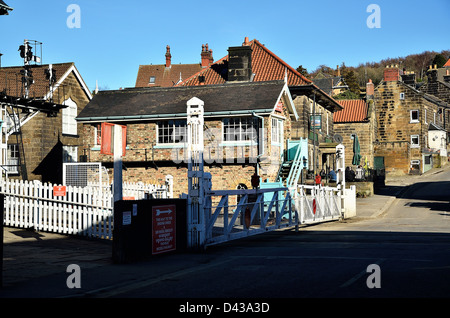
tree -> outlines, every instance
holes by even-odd
[[[437,65],[437,68],[442,68],[443,66],[447,61],[447,59],[441,54],[436,54],[432,62],[432,65]]]
[[[360,88],[358,82],[358,80],[356,76],[354,71],[350,69],[351,70],[346,71],[344,75],[344,80],[348,87],[351,92],[358,95],[359,97],[360,92]]]
[[[306,68],[304,68],[301,64],[296,70],[301,74],[306,77],[307,75],[308,77],[308,72]]]

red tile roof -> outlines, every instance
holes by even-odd
[[[311,84],[312,82],[297,71],[264,46],[264,45],[255,39],[249,42],[245,42],[244,45],[250,45],[252,49],[252,71],[255,75],[253,81],[257,82],[262,81],[283,80],[287,70],[288,84],[290,86],[296,86],[300,85]],[[204,76],[204,85],[219,84],[225,83],[227,81],[228,71],[228,55],[213,63],[209,68],[206,68],[180,83],[179,86],[193,86],[200,85],[199,77]]]
[[[167,67],[163,64],[159,65],[140,65],[139,68],[137,77],[135,87],[168,87],[175,86],[179,82],[180,78],[185,79],[196,73],[202,69],[200,62],[195,64],[173,64],[169,67]],[[154,84],[150,84],[149,81],[151,76],[155,76],[155,80]]]
[[[444,67],[450,67],[450,58],[444,65]]]
[[[333,119],[334,123],[364,122],[367,121],[368,113],[368,105],[365,100],[357,99],[353,100],[337,100],[337,102],[343,106],[343,110],[337,111],[333,113]]]

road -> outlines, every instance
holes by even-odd
[[[450,297],[450,168],[440,173],[418,178],[419,182],[413,185],[390,205],[389,209],[377,217],[351,219],[341,222],[336,221],[302,228],[297,232],[290,230],[271,232],[210,247],[204,253],[181,253],[166,255],[137,263],[116,265],[110,262],[110,244],[99,244],[74,238],[58,239],[46,239],[57,235],[30,233],[33,237],[8,245],[8,264],[22,260],[37,261],[31,268],[28,264],[25,272],[17,263],[17,275],[25,275],[35,267],[41,275],[0,290],[0,298],[30,297],[61,298],[128,298],[151,299],[143,307],[164,305],[163,300],[168,299],[167,307],[176,312],[186,305],[186,299],[192,304],[216,303],[214,310],[216,314],[224,310],[225,302],[267,302],[273,310],[278,301],[288,300],[286,310],[298,304],[316,306],[318,302],[308,303],[316,299],[335,299],[339,305],[343,299],[427,298],[440,299]],[[81,289],[69,289],[66,284],[69,274],[65,271],[68,264],[78,264],[81,268]],[[391,200],[394,191],[387,187],[386,201]],[[5,276],[9,278],[16,271],[9,266]],[[369,303],[372,314],[374,309]]]
[[[205,255],[202,264],[160,277],[154,277],[93,294],[98,297],[216,298],[294,298],[375,297],[392,298],[421,297],[444,298],[450,296],[450,172],[446,171],[432,176],[410,187],[402,198],[398,198],[384,214],[377,218],[351,222],[334,222],[303,228],[300,232],[290,231],[274,232],[218,246],[210,247]]]

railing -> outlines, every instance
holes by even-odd
[[[205,212],[205,229],[206,245],[211,245],[268,231],[285,227],[294,226],[298,224],[298,216],[296,212],[293,208],[293,202],[288,188],[284,188],[244,190],[221,190],[208,192],[206,196],[204,212]]]

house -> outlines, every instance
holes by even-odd
[[[229,47],[227,55],[178,84],[178,86],[193,86],[219,84],[236,81],[258,82],[263,81],[286,80],[295,105],[299,120],[292,123],[292,133],[291,138],[294,140],[307,139],[309,144],[307,163],[307,169],[313,177],[325,161],[329,167],[335,161],[332,157],[335,152],[335,147],[329,147],[329,144],[334,142],[333,121],[333,112],[342,109],[341,105],[328,94],[322,90],[314,83],[305,77],[262,44],[256,39],[250,40],[246,36],[241,46]],[[286,144],[285,149],[290,148]],[[321,156],[325,154],[330,156]]]
[[[78,147],[81,143],[80,133],[81,127],[74,119],[90,100],[92,96],[74,63],[57,63],[59,64],[31,65],[29,69],[33,73],[28,73],[26,90],[22,81],[24,66],[4,67],[0,68],[0,101],[6,125],[2,125],[2,136],[7,152],[3,168],[7,170],[9,177],[27,180],[39,180],[45,182],[62,183],[62,162],[78,161],[79,154]]]
[[[405,77],[402,78],[403,72],[396,66],[387,66],[384,71],[384,78],[375,89],[374,98],[376,107],[377,135],[374,147],[374,166],[384,166],[387,177],[409,173],[420,174],[430,169],[433,165],[433,157],[440,159],[438,149],[430,148],[429,131],[439,127],[444,128],[444,117],[440,115],[449,105],[437,97],[417,90],[413,85],[405,83]]]
[[[347,85],[343,76],[341,76],[339,66],[337,66],[336,76],[332,76],[321,72],[314,77],[313,81],[320,89],[326,93],[331,96],[335,96],[340,94],[348,90],[348,85]]]
[[[185,79],[188,78],[194,74],[207,67],[214,61],[212,54],[212,50],[207,45],[202,45],[201,58],[201,62],[192,64],[172,64],[172,56],[170,50],[170,46],[166,46],[165,60],[165,64],[151,65],[140,65],[138,71],[135,87],[169,87],[177,85]]]
[[[375,109],[373,100],[356,99],[354,100],[339,100],[339,103],[343,106],[343,110],[333,113],[334,128],[334,132],[342,142],[346,149],[345,164],[346,167],[352,167],[354,171],[360,165],[362,166],[373,167],[374,142],[376,135],[376,126]],[[353,160],[354,155],[353,148],[356,141],[359,145],[360,151],[360,162],[356,164]]]
[[[450,104],[450,59],[444,66],[443,68],[439,69],[430,66],[430,67],[427,71],[427,82],[420,87],[419,90],[424,93],[435,96],[437,98],[448,104]],[[450,109],[446,107],[441,107],[438,112],[437,115],[443,124],[441,128],[443,128],[447,133],[447,147],[450,142],[450,138],[448,137],[450,132]],[[445,65],[449,65],[447,68]]]
[[[8,15],[10,10],[11,11],[14,9],[10,7],[2,0],[0,0],[0,15]]]
[[[230,82],[212,85],[142,88],[134,88],[111,91],[100,91],[78,115],[77,121],[83,124],[83,150],[87,155],[87,162],[101,162],[108,168],[113,168],[113,155],[101,155],[101,136],[105,122],[126,126],[126,151],[123,157],[123,179],[146,182],[164,182],[166,175],[172,175],[174,179],[174,195],[187,194],[187,160],[186,156],[187,136],[187,102],[194,97],[204,101],[204,149],[205,172],[211,172],[213,188],[218,189],[252,188],[251,179],[256,171],[263,181],[275,181],[279,171],[281,156],[286,139],[291,138],[292,125],[298,118],[287,83],[283,81],[269,81],[267,82]]]

